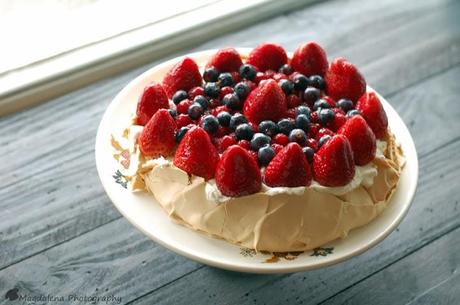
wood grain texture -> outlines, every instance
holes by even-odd
[[[0,146],[2,150],[0,168],[0,303],[9,304],[3,297],[8,289],[19,287],[21,291],[39,294],[115,294],[123,298],[123,303],[159,304],[313,304],[327,300],[340,303],[346,301],[348,289],[359,287],[393,266],[413,259],[421,264],[419,252],[452,235],[460,224],[458,185],[454,183],[460,174],[459,158],[454,158],[460,151],[460,106],[458,102],[460,71],[460,28],[458,18],[460,5],[458,1],[392,1],[379,2],[358,0],[324,2],[250,27],[208,42],[191,51],[231,45],[251,47],[264,40],[279,42],[291,51],[304,40],[315,39],[324,45],[330,57],[345,56],[358,65],[371,85],[387,97],[403,118],[415,139],[420,159],[420,173],[419,186],[413,207],[399,229],[374,249],[343,264],[307,273],[263,276],[234,273],[203,266],[178,256],[153,243],[135,229],[115,211],[100,185],[94,163],[94,140],[98,124],[104,110],[115,94],[131,79],[151,65],[145,66],[115,78],[111,78],[24,112],[0,119]],[[426,281],[410,297],[415,304],[436,300],[444,294],[452,299],[459,298],[457,274],[449,278],[440,276],[438,286]],[[444,248],[442,258],[456,253]],[[418,271],[414,269],[415,275],[422,276]]]

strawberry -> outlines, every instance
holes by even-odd
[[[341,134],[347,137],[350,143],[353,153],[354,160],[356,165],[364,165],[370,162],[375,158],[376,148],[376,140],[375,136],[373,132],[366,122],[364,118],[359,115],[355,115],[348,120],[338,131],[337,134]]]
[[[259,167],[253,157],[243,148],[237,145],[232,145],[223,154],[217,166],[215,178],[217,186],[221,193],[226,196],[237,197],[257,193],[261,188],[261,176]]]
[[[324,76],[328,68],[328,63],[325,51],[320,45],[315,42],[311,41],[304,44],[299,47],[294,53],[291,62],[291,66],[297,71],[307,76],[316,75]]]
[[[333,131],[336,131],[345,124],[347,120],[345,115],[342,113],[338,111],[334,111],[335,113],[335,115],[332,121],[326,125]],[[333,109],[336,110],[337,108]]]
[[[152,117],[144,127],[138,141],[141,152],[146,156],[156,157],[163,156],[167,156],[171,155],[175,146],[175,135],[176,125],[174,120],[166,109],[159,109]]]
[[[285,147],[274,157],[266,168],[265,173],[265,183],[270,186],[275,187],[279,186],[283,187],[291,187],[306,186],[310,185],[312,177],[309,164],[299,144],[292,142]]]
[[[240,55],[234,48],[228,47],[227,48],[223,48],[217,51],[217,53],[212,56],[206,64],[206,68],[212,67],[216,68],[220,72],[231,72],[238,71],[241,65],[242,65],[242,61]]]
[[[338,100],[343,98],[353,100],[351,101],[356,101],[366,92],[366,81],[362,75],[355,66],[343,58],[337,58],[332,62],[328,71],[325,76],[326,86],[326,91],[333,99]]]
[[[260,84],[257,88],[253,90],[245,100],[243,108],[244,115],[253,123],[258,124],[264,120],[278,121],[279,119],[283,118],[287,110],[287,104],[285,95],[275,80],[269,79]]]
[[[143,92],[138,102],[136,111],[137,121],[138,125],[146,125],[150,119],[158,110],[163,108],[168,109],[169,105],[168,98],[161,84],[157,83],[153,83],[144,88]]]
[[[177,167],[192,175],[200,176],[207,180],[213,178],[217,164],[219,160],[219,155],[207,132],[200,127],[192,127],[184,136],[177,149],[174,157],[173,164]]]
[[[331,130],[327,128],[320,128],[316,134],[315,136],[315,140],[318,141],[324,136],[327,135],[332,136],[330,137],[334,136],[334,132]]]
[[[387,132],[388,125],[388,121],[387,116],[379,99],[377,95],[373,91],[365,94],[360,98],[356,104],[356,109],[358,109],[378,139],[384,138]]]
[[[194,60],[188,57],[185,57],[168,71],[164,78],[162,83],[165,90],[169,98],[172,98],[175,92],[179,90],[183,90],[187,91],[202,84],[202,78],[198,66]]]
[[[313,174],[316,181],[322,185],[332,187],[343,186],[349,183],[353,179],[355,172],[355,168],[352,149],[348,140],[344,135],[336,135],[321,146],[319,150],[315,153],[313,161]]]
[[[256,67],[261,71],[265,71],[270,69],[277,71],[282,65],[286,64],[288,59],[285,51],[280,45],[272,43],[262,43],[252,50],[249,55],[246,63],[250,64]]]

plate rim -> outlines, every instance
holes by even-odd
[[[393,107],[376,91],[369,86],[368,88],[376,93],[383,103],[386,111],[390,109],[399,121],[404,130],[400,131],[408,134],[409,143],[404,143],[405,149],[410,148],[414,153],[411,159],[406,161],[406,168],[408,162],[412,163],[413,176],[410,184],[410,188],[406,190],[409,199],[402,209],[398,210],[397,215],[386,228],[378,233],[370,242],[343,255],[335,257],[334,255],[325,260],[318,260],[316,264],[303,265],[294,264],[291,266],[272,264],[259,264],[256,266],[253,262],[235,264],[214,260],[210,257],[189,252],[154,235],[146,230],[120,207],[110,190],[109,185],[113,183],[107,176],[102,167],[102,148],[104,145],[104,138],[103,131],[115,109],[123,102],[123,97],[147,77],[166,66],[170,65],[186,57],[208,56],[216,52],[218,49],[209,49],[175,57],[155,65],[146,70],[130,81],[116,94],[106,109],[98,126],[95,144],[95,158],[98,175],[105,192],[113,204],[123,217],[125,217],[133,226],[139,230],[149,238],[166,248],[180,255],[198,262],[215,267],[233,271],[252,273],[288,273],[313,270],[333,265],[340,263],[365,252],[377,245],[393,232],[406,216],[413,202],[418,183],[419,169],[418,157],[414,141],[405,123]],[[235,48],[242,54],[247,54],[252,48]],[[204,234],[199,232],[193,231],[196,234]],[[292,56],[291,51],[287,55]],[[165,217],[169,217],[165,212]],[[232,246],[239,247],[237,244]]]

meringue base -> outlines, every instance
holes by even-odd
[[[205,191],[206,182],[203,178],[194,176],[190,177],[187,173],[169,164],[156,165],[150,170],[141,174],[147,190],[151,192],[170,217],[179,223],[193,229],[238,245],[258,251],[283,252],[303,251],[316,248],[336,239],[346,237],[349,231],[369,223],[384,210],[396,188],[404,162],[402,150],[396,143],[393,134],[387,137],[387,148],[384,156],[375,158],[373,162],[378,172],[370,188],[362,185],[343,195],[336,195],[306,187],[302,195],[284,194],[268,195],[262,192],[242,197],[235,198],[223,203],[208,200]]]

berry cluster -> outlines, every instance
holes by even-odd
[[[199,71],[197,64],[187,57],[175,65],[164,78],[162,84],[153,84],[145,88],[137,107],[137,122],[145,127],[139,139],[139,146],[145,156],[172,155],[177,144],[174,161],[175,165],[188,173],[208,179],[215,178],[217,185],[223,194],[229,196],[240,196],[254,193],[260,190],[262,180],[269,186],[308,186],[313,178],[325,186],[339,186],[347,184],[354,176],[355,165],[363,165],[375,159],[376,138],[383,138],[387,131],[387,117],[376,94],[371,92],[367,93],[365,80],[355,66],[342,58],[335,59],[329,66],[324,50],[314,42],[309,42],[298,48],[290,60],[282,47],[272,43],[264,43],[252,50],[244,64],[239,53],[233,48],[220,49],[206,64],[203,75]],[[265,167],[262,178],[260,167]]]

